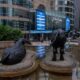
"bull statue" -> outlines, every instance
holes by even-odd
[[[52,61],[56,61],[57,59],[56,53],[57,54],[59,52],[60,52],[60,60],[64,60],[64,55],[63,57],[64,53],[64,47],[66,40],[65,32],[61,29],[58,29],[54,31],[52,35],[51,45],[53,48],[53,56]],[[59,47],[59,51],[58,50]]]
[[[32,44],[24,38],[20,38],[15,44],[15,45],[9,48],[6,48],[3,53],[2,56],[1,61],[0,61],[2,64],[9,65],[16,64],[22,61],[26,54],[26,50],[24,46],[25,43]]]

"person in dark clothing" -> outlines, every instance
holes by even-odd
[[[53,56],[52,61],[56,61],[56,55],[58,52],[58,50],[56,49],[60,48],[59,51],[60,49],[59,53],[60,51],[60,60],[64,60],[63,53],[64,55],[64,47],[66,40],[65,32],[61,29],[57,29],[59,30],[55,30],[52,35],[53,39],[52,37],[51,44],[53,48]]]

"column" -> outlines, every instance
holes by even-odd
[[[8,12],[9,16],[12,16],[12,7],[9,7]],[[8,0],[8,5],[12,5],[12,0]]]
[[[58,0],[55,0],[55,9],[57,12],[58,8]]]

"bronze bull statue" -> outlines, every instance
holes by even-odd
[[[64,60],[63,53],[64,55],[64,45],[66,41],[66,39],[65,32],[61,29],[57,29],[59,30],[55,30],[52,35],[51,45],[53,48],[53,56],[52,61],[56,61],[57,60],[57,56],[56,55],[58,52],[58,48],[60,48],[59,51],[60,49],[59,53],[60,51],[60,60]]]

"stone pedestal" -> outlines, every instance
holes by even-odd
[[[62,62],[52,62],[52,65],[49,63],[50,64],[43,62],[40,63],[41,68],[49,74],[49,76],[48,80],[72,80],[72,66],[71,65],[67,65],[69,64],[65,61],[60,61]],[[63,65],[64,63],[64,67]],[[61,64],[62,64],[62,65],[61,66]],[[66,64],[66,65],[65,66],[65,64]]]
[[[58,75],[56,74],[57,75],[50,74],[49,75],[49,80],[72,80],[72,78],[73,77],[69,76]]]
[[[28,80],[26,79],[31,80],[35,80],[36,76],[35,71],[37,69],[38,65],[35,60],[35,58],[33,54],[35,53],[31,53],[33,52],[27,50],[27,53],[25,57],[20,63],[13,65],[4,65],[0,64],[0,80]]]
[[[70,53],[65,53],[64,56],[64,61],[60,61],[59,58],[59,54],[57,54],[57,61],[53,61],[51,60],[52,58],[52,52],[48,52],[50,53],[47,53],[46,58],[41,61],[40,66],[41,68],[49,74],[49,80],[72,80],[72,72],[73,68],[76,64],[73,59],[69,54]]]

